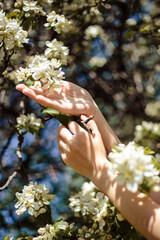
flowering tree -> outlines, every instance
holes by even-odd
[[[12,0],[0,2],[0,109],[1,130],[0,139],[1,149],[0,153],[1,209],[0,217],[1,221],[0,230],[4,239],[31,239],[35,240],[50,239],[144,239],[123,217],[104,194],[99,191],[92,183],[85,182],[80,190],[80,186],[85,180],[63,165],[57,152],[54,129],[58,126],[55,117],[64,124],[74,116],[65,116],[49,108],[43,108],[15,90],[16,84],[22,81],[28,86],[41,87],[48,90],[51,95],[53,88],[61,88],[61,81],[65,78],[86,88],[97,102],[107,120],[116,131],[120,138],[127,145],[120,145],[114,148],[108,157],[113,164],[112,175],[118,170],[117,183],[126,185],[129,190],[133,192],[139,190],[148,194],[152,190],[159,191],[160,127],[159,81],[160,77],[159,54],[159,30],[160,26],[158,1],[154,0],[117,0],[67,0],[63,1],[57,0]],[[70,191],[78,192],[69,198]],[[65,204],[68,198],[71,211]],[[75,181],[71,184],[70,173]],[[49,189],[54,195],[49,193]]]

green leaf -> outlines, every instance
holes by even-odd
[[[72,115],[62,114],[56,110],[52,108],[46,107],[47,108],[43,108],[42,111],[43,114],[48,114],[54,116],[52,117],[56,117],[59,122],[67,128],[68,128],[68,123],[73,120],[74,120],[74,117]]]
[[[141,28],[140,27],[140,32],[144,33],[151,32],[149,31],[154,30],[154,26],[152,25],[146,25],[145,27]]]
[[[154,154],[154,150],[153,152],[149,147],[145,147],[144,152],[144,154],[147,154],[145,155],[150,154],[148,155]]]
[[[9,240],[9,235],[8,235],[2,240]]]
[[[74,121],[74,117],[71,115],[58,114],[60,115],[56,115],[57,121],[58,119],[60,123],[67,128],[68,128],[68,125],[70,121]]]
[[[34,81],[30,79],[29,78],[26,82],[25,80],[25,85],[28,87],[33,86]]]
[[[19,15],[18,12],[18,10],[16,11],[11,12],[8,16],[7,14],[7,18],[9,18],[9,19],[17,15]]]
[[[118,222],[117,217],[115,217],[115,222],[118,228],[120,228],[120,226]]]
[[[135,32],[136,31],[130,30],[125,34],[125,37],[124,35],[125,40],[127,40],[131,38]]]
[[[79,116],[75,116],[66,114],[63,114],[54,109],[49,107],[46,107],[41,110],[42,114],[48,114],[52,116],[57,118],[57,119],[61,124],[67,128],[68,128],[68,125],[70,121],[74,121],[76,122],[83,128],[90,133],[89,129],[83,124],[82,123]]]
[[[60,114],[58,113],[60,112],[52,108],[48,107],[45,107],[41,109],[43,110],[41,111],[42,113],[43,114],[56,115]]]
[[[63,225],[63,220],[61,220],[59,221],[54,223],[54,226],[56,230],[59,226]]]

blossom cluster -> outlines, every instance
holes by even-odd
[[[46,15],[45,11],[43,9],[38,3],[37,1],[31,0],[32,1],[28,0],[17,0],[14,5],[16,7],[14,8],[22,9],[24,12],[25,17],[29,17],[32,16],[33,18],[33,16],[38,14],[45,15]]]
[[[147,191],[146,189],[150,190],[159,191],[159,189],[158,185],[160,181],[159,175],[159,171],[154,163],[154,158],[151,154],[152,152],[147,148],[146,150],[144,147],[136,145],[134,142],[130,142],[128,145],[120,144],[113,149],[112,150],[112,151],[108,156],[113,165],[111,170],[108,170],[112,177],[113,176],[117,175],[116,179],[117,183],[121,184],[125,184],[128,189],[132,192],[136,192],[139,188],[140,190],[145,192]]]
[[[96,25],[90,25],[90,26],[86,28],[85,33],[83,44],[85,45],[85,47],[89,49],[89,46],[90,42],[94,41],[95,38],[98,38],[100,42],[100,46],[101,44],[103,49],[103,54],[99,55],[100,54],[96,54],[90,58],[88,62],[90,67],[95,69],[96,68],[100,68],[104,66],[107,62],[111,55],[112,55],[115,48],[115,47],[110,38],[110,36],[109,34],[104,32],[103,28],[101,26],[94,24]]]
[[[99,67],[103,67],[107,62],[107,59],[103,57],[99,57],[95,56],[93,57],[89,60],[89,62],[90,66],[95,68],[96,67],[101,68]]]
[[[7,17],[3,11],[0,11],[0,47],[4,46],[6,50],[11,50],[17,47],[23,47],[23,43],[27,43],[28,42],[27,35],[28,35],[27,31],[24,31],[20,25],[20,22],[16,19],[7,18]]]
[[[19,129],[24,129],[33,134],[34,133],[38,134],[39,129],[43,127],[42,121],[41,119],[36,117],[34,113],[33,113],[26,115],[22,114],[18,117],[17,118],[17,123],[16,127],[19,131]]]
[[[50,42],[51,41],[46,41],[46,46],[49,48],[46,48],[44,55],[49,59],[55,58],[60,60],[62,66],[63,65],[67,65],[67,59],[69,52],[69,51],[68,47],[64,46],[63,42],[59,41],[56,40],[58,39],[54,39]]]
[[[22,191],[22,193],[16,192],[16,196],[18,200],[18,201],[15,206],[15,208],[19,208],[16,211],[17,215],[21,215],[22,214],[27,210],[30,215],[36,217],[41,214],[46,212],[46,205],[48,205],[50,204],[50,200],[54,198],[55,196],[51,194],[49,194],[49,189],[46,188],[44,184],[39,184],[38,186],[37,182],[33,183],[34,182],[31,182],[27,185],[29,186],[25,185]]]
[[[146,105],[145,112],[147,115],[153,117],[157,119],[160,119],[160,101],[154,101],[156,102],[151,102]]]
[[[85,182],[82,187],[82,191],[80,191],[77,195],[70,198],[69,199],[70,203],[69,205],[76,215],[79,214],[77,215],[81,214],[83,216],[88,215],[92,215],[92,219],[95,221],[99,222],[100,228],[101,230],[105,224],[103,217],[104,218],[107,214],[107,209],[108,205],[107,203],[109,199],[103,193],[99,192],[96,193],[95,188],[96,188],[92,182],[88,183],[89,182]]]
[[[99,230],[98,224],[97,223],[93,223],[91,227],[89,227],[85,225],[82,226],[82,228],[78,229],[77,238],[79,240],[92,239],[96,240],[95,239],[105,240],[106,239],[106,235],[104,230]],[[100,236],[102,236],[97,238],[97,235]],[[111,234],[107,234],[107,238],[109,235]]]
[[[33,238],[33,240],[49,240],[58,239],[58,235],[61,236],[69,236],[67,237],[71,236],[72,232],[73,229],[74,231],[74,222],[73,224],[69,224],[69,223],[62,220],[58,222],[56,222],[52,225],[53,224],[48,224],[44,227],[38,229],[38,233],[41,234],[38,236]]]
[[[136,142],[145,146],[149,146],[152,147],[150,145],[152,144],[153,146],[154,140],[158,140],[160,137],[160,123],[156,123],[143,121],[141,124],[142,125],[137,125],[135,129],[134,136],[135,134],[135,140],[134,138],[135,142]],[[152,138],[152,142],[151,140]]]
[[[44,89],[48,89],[51,93],[54,87],[59,87],[61,84],[61,80],[65,79],[64,78],[63,75],[65,74],[64,73],[60,67],[61,66],[61,62],[55,58],[51,59],[52,60],[47,59],[44,55],[35,55],[37,56],[29,57],[27,60],[27,67],[25,68],[20,67],[16,72],[16,78],[20,81],[25,81],[27,85],[31,85],[35,87],[41,87]]]
[[[91,25],[93,26],[89,26],[85,31],[85,38],[88,39],[96,38],[104,34],[104,31],[102,27],[98,25]]]
[[[11,1],[4,1],[2,2],[1,0],[0,4],[0,8],[5,10],[6,9],[11,9],[13,5],[13,0],[9,0]]]
[[[56,32],[59,33],[66,33],[70,31],[72,26],[71,25],[71,21],[68,21],[65,17],[64,15],[60,15],[58,14],[54,11],[50,12],[47,16],[47,23],[44,24],[45,27],[53,27]]]
[[[110,202],[107,196],[104,195],[104,193],[100,192],[92,182],[85,182],[82,186],[81,191],[79,191],[76,195],[69,198],[70,203],[69,205],[74,212],[75,216],[78,217],[83,217],[84,221],[84,224],[86,220],[86,225],[84,225],[80,228],[78,230],[76,235],[78,240],[89,239],[108,239],[107,237],[111,236],[115,236],[114,237],[119,235],[119,233],[112,229],[113,225],[115,228],[115,219],[117,219],[117,221],[124,219],[122,217],[116,210],[115,208]],[[118,220],[118,216],[121,216],[121,219],[119,218]],[[88,224],[88,218],[89,219],[89,223],[91,224]],[[108,229],[108,231],[105,230]]]

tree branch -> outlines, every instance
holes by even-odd
[[[18,135],[18,144],[16,153],[17,155],[20,167],[19,166],[18,171],[24,181],[28,184],[29,180],[28,182],[28,177],[25,169],[23,164],[21,150],[22,145],[23,141],[23,135],[19,130]]]
[[[9,177],[6,183],[1,187],[0,186],[0,191],[2,191],[8,188],[8,187],[11,182],[17,175],[18,171],[14,171],[14,173],[10,176]]]

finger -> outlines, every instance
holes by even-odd
[[[59,99],[59,97],[55,96],[54,99],[50,99],[49,97],[41,95],[42,91],[45,95],[45,92],[43,90],[39,90],[35,91],[37,90],[31,88],[31,87],[29,88],[24,85],[22,87],[22,83],[21,86],[16,85],[18,86],[17,89],[21,91],[22,91],[22,93],[31,98],[35,101],[39,103],[40,105],[45,106],[51,107],[59,111],[61,111],[62,107],[62,105]]]
[[[29,88],[31,89],[38,95],[42,95],[50,97],[54,96],[54,99],[56,94],[56,97],[60,98],[61,87],[56,87],[52,89],[52,93],[49,92],[49,89],[45,89],[38,87],[40,88],[34,88],[36,87],[32,86]],[[59,97],[58,95],[59,93]]]
[[[72,139],[73,135],[71,133],[66,127],[62,126],[60,126],[57,130],[57,131],[59,135],[65,143],[69,143]]]
[[[58,147],[61,152],[62,153],[66,153],[70,151],[70,148],[69,147],[63,140],[60,136],[57,136],[57,139]]]
[[[100,134],[99,131],[99,130],[95,121],[94,122],[94,118],[90,120],[87,122],[87,124],[90,128],[91,126],[92,132],[92,136],[93,134],[94,133]],[[85,115],[81,115],[80,117],[82,121],[85,121],[89,119],[85,116]]]
[[[68,145],[66,144],[65,143],[59,135],[57,138],[57,139],[59,151],[62,159],[66,164],[67,160],[67,152],[71,151],[70,150]]]
[[[32,89],[28,88],[24,88],[22,91],[22,93],[31,98],[35,100],[36,100],[37,95],[36,94]]]
[[[16,89],[22,92],[24,89],[28,89],[28,87],[26,85],[22,84],[18,84],[16,87]]]
[[[36,87],[32,86],[28,88],[32,89],[36,94],[44,94],[44,92],[48,91],[46,90],[45,90],[39,87],[40,88],[34,88]]]
[[[37,96],[35,92],[31,89],[27,87],[23,84],[20,84],[16,86],[16,89],[20,91],[25,95],[29,97],[40,104],[42,103],[40,102],[37,100],[36,101]]]
[[[73,134],[76,135],[81,132],[85,132],[85,131],[79,124],[74,121],[70,121],[72,122],[69,122],[68,127]]]
[[[37,93],[36,95],[35,91],[30,88],[29,89],[26,85],[22,84],[18,84],[16,87],[16,89],[20,91],[25,95],[31,98],[36,101]]]
[[[64,151],[60,149],[62,148],[59,147],[59,151],[62,159],[64,162],[67,160],[67,156],[66,153],[62,152]]]
[[[56,110],[60,111],[61,113],[62,106],[61,102],[56,99],[50,99],[50,98],[46,96],[46,97],[42,95],[36,95],[35,99],[34,100],[41,104],[41,105],[51,107]]]
[[[60,153],[62,159],[64,163],[67,163],[67,157],[66,153],[61,153],[61,150]]]

